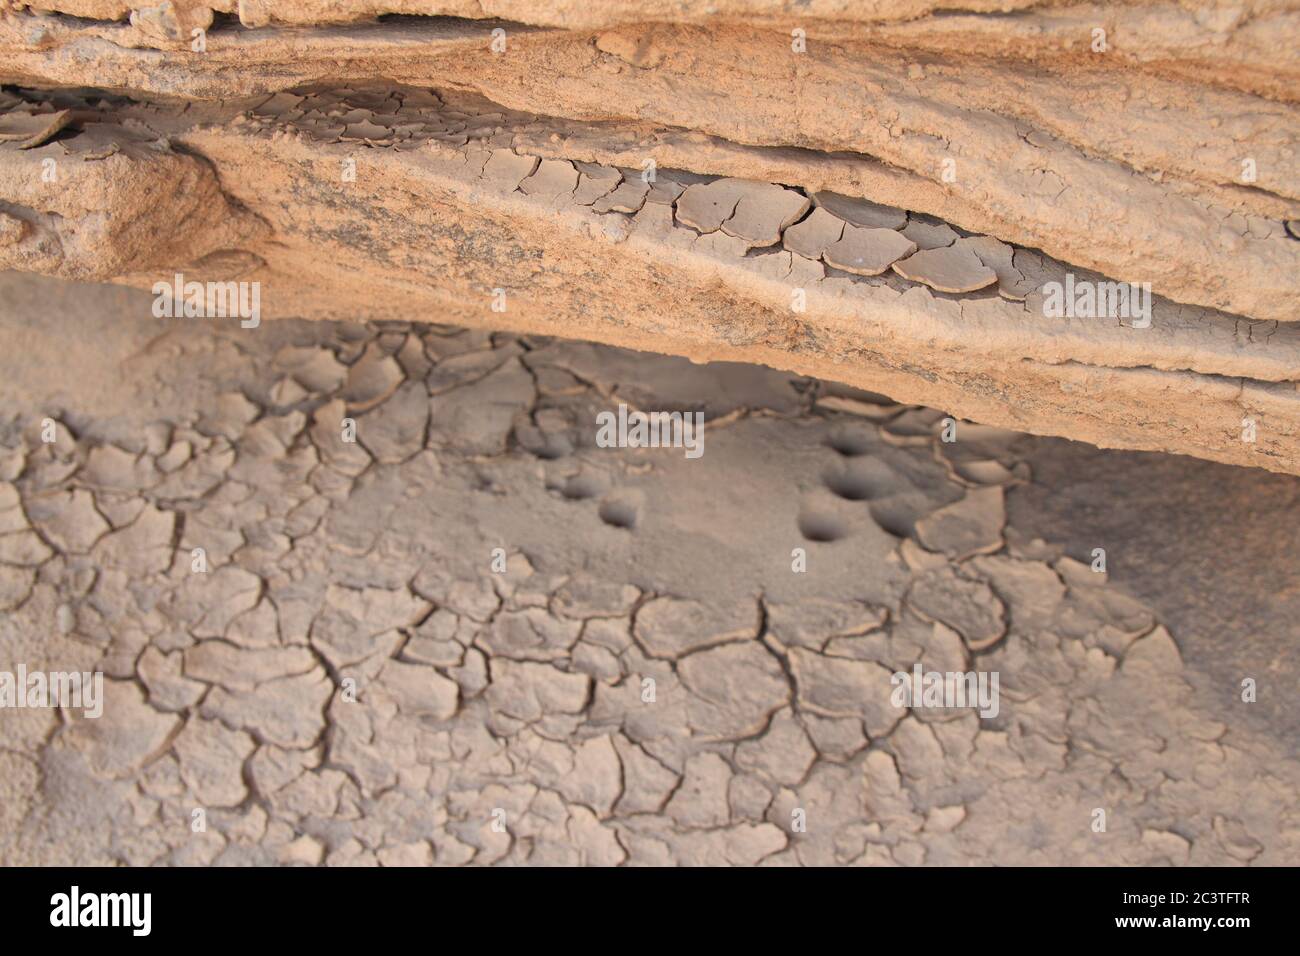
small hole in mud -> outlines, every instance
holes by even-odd
[[[556,440],[551,440],[546,443],[529,449],[539,459],[551,461],[561,459],[571,454],[572,450],[566,443]]]
[[[559,460],[574,453],[571,437],[566,432],[544,432],[532,424],[517,428],[514,434],[518,445],[539,459],[549,461]]]
[[[893,494],[899,490],[901,481],[891,468],[878,458],[867,458],[858,457],[850,461],[836,461],[824,470],[822,475],[825,486],[838,497],[851,501],[873,500]]]
[[[805,539],[816,542],[832,542],[847,536],[848,530],[843,521],[834,515],[822,512],[807,512],[799,516],[798,523],[800,531]]]
[[[851,501],[862,501],[871,498],[874,490],[872,482],[865,476],[847,470],[829,471],[824,477],[826,486],[838,497]]]
[[[613,498],[602,502],[598,511],[600,518],[607,524],[612,526],[631,530],[635,528],[638,517],[636,505],[628,500]]]
[[[568,478],[561,489],[561,494],[568,500],[584,500],[598,496],[601,491],[601,484],[597,478],[587,475],[575,475]]]
[[[911,536],[915,519],[911,509],[897,504],[885,504],[877,503],[870,506],[870,512],[874,521],[881,529],[898,538],[907,538]]]
[[[851,428],[842,426],[831,430],[828,439],[830,446],[841,455],[848,457],[855,457],[867,454],[872,449],[874,436],[862,428]]]

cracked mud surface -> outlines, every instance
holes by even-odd
[[[0,859],[9,863],[639,864],[1300,863],[1300,754],[1285,719],[1296,619],[1266,602],[1263,581],[1293,604],[1300,554],[1275,528],[1295,522],[1298,479],[1169,458],[1098,452],[961,421],[955,443],[940,440],[944,413],[762,367],[650,356],[588,343],[407,323],[269,322],[247,331],[234,322],[149,319],[146,294],[6,275],[0,307],[0,401],[0,661],[50,669],[103,669],[108,700],[98,721],[44,710],[4,711],[0,725]],[[1188,500],[1227,500],[1235,534],[1256,544],[1233,568],[1193,562],[1190,534],[1150,541],[1123,518],[1176,480]],[[594,447],[595,415],[617,406],[704,411],[706,454]],[[935,669],[1000,672],[1000,714],[893,707],[888,676],[919,661]],[[1110,577],[1086,565],[1097,546],[1108,549]],[[1259,680],[1259,703],[1239,701],[1241,678]],[[1234,619],[1200,620],[1219,594]],[[44,416],[60,423],[52,445],[37,436]],[[355,418],[357,442],[341,441],[342,418]],[[206,810],[207,832],[191,832],[194,809]],[[208,571],[193,572],[192,549],[204,548]],[[794,548],[806,551],[807,572],[791,571]],[[1107,832],[1091,830],[1094,809],[1106,809]]]

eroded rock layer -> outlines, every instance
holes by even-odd
[[[578,337],[695,357],[744,359],[843,381],[997,425],[1300,473],[1300,243],[1297,239],[1296,9],[1284,3],[1194,11],[1168,5],[1017,5],[1013,14],[987,18],[981,8],[937,18],[924,4],[884,4],[871,16],[769,3],[745,17],[728,5],[595,4],[526,11],[450,5],[261,4],[231,6],[74,4],[54,8],[84,20],[17,10],[0,23],[0,109],[0,266],[151,287],[182,272],[187,280],[259,282],[266,317],[429,319]],[[427,15],[354,22],[389,13]]]

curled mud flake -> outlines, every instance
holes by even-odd
[[[428,394],[422,382],[409,382],[398,388],[393,397],[371,412],[359,436],[359,441],[364,444],[376,460],[382,463],[398,463],[414,455],[423,447],[424,435],[429,412]]]
[[[552,200],[564,195],[572,194],[578,185],[579,175],[573,164],[566,160],[547,160],[541,161],[535,172],[520,183],[519,189],[527,195],[543,199]]]
[[[590,163],[576,162],[580,175],[579,182],[574,194],[574,202],[579,205],[589,206],[618,187],[622,177],[617,169]]]
[[[279,92],[271,96],[254,108],[255,114],[260,115],[278,117],[300,106],[305,98],[288,92]]]
[[[34,499],[29,507],[29,514],[46,538],[57,548],[66,553],[83,554],[89,552],[96,542],[110,530],[108,523],[96,509],[93,495],[84,489],[57,492]]]
[[[342,135],[341,139],[353,141],[364,141],[368,143],[382,142],[392,138],[393,134],[392,130],[371,122],[365,121],[349,124]]]
[[[1003,546],[1002,533],[1006,518],[1002,487],[995,485],[991,487],[971,490],[961,500],[939,509],[916,523],[915,528],[918,541],[931,551],[941,552],[958,561],[974,555],[995,552]]]
[[[686,189],[686,184],[659,173],[651,184],[645,202],[663,205],[673,205]]]
[[[245,762],[258,745],[245,731],[231,730],[220,722],[195,716],[190,718],[172,744],[180,765],[180,774],[196,797],[207,807],[232,807],[242,802],[249,795],[242,774]]]
[[[843,234],[845,223],[831,214],[819,205],[804,219],[786,229],[782,237],[784,248],[805,258],[813,260],[820,260],[828,247],[839,241]]]
[[[377,678],[377,683],[403,714],[440,720],[447,720],[454,716],[458,708],[460,692],[456,683],[440,674],[431,667],[389,659],[383,665]]]
[[[417,89],[404,91],[401,95],[403,109],[426,110],[436,110],[442,106],[443,102],[439,96],[430,90]]]
[[[321,123],[316,126],[312,132],[315,138],[324,143],[332,143],[340,141],[342,134],[346,131],[346,127],[342,125],[334,125],[326,123]]]
[[[449,125],[440,117],[426,115],[422,117],[422,129],[424,135],[429,136],[440,133],[445,133],[449,131]]]
[[[84,482],[94,488],[115,491],[131,491],[148,486],[154,476],[150,459],[146,456],[139,455],[111,445],[101,445],[90,449],[80,476]],[[217,409],[227,409],[230,405],[219,398],[208,415],[220,414]]]
[[[1287,220],[1285,224],[1286,231],[1294,238],[1300,238],[1300,220]]]
[[[915,244],[897,231],[881,228],[863,228],[845,223],[842,238],[827,247],[824,253],[824,258],[827,264],[857,275],[872,276],[881,274],[902,257],[910,255],[916,251]]]
[[[907,604],[925,620],[944,624],[960,634],[966,645],[971,651],[981,651],[998,642],[1006,632],[1006,607],[986,582],[960,577],[952,567],[944,566],[928,572],[916,580],[907,596]]]
[[[757,603],[749,600],[705,603],[662,595],[647,602],[637,615],[634,634],[646,653],[653,658],[673,660],[709,647],[731,642],[753,640],[758,636],[761,622]]]
[[[805,648],[795,647],[790,650],[788,657],[796,684],[800,709],[824,718],[850,718],[860,720],[870,738],[880,738],[890,733],[904,715],[905,711],[891,704],[891,672],[879,663],[824,656]]]
[[[15,111],[0,116],[0,142],[14,142],[18,149],[31,149],[46,142],[74,119],[74,113],[71,109],[52,113],[38,113],[30,111]]]
[[[409,117],[406,117],[396,113],[377,113],[372,117],[371,122],[397,132],[403,126],[409,126],[413,125],[417,127],[423,126],[419,123],[412,123]]]
[[[318,668],[310,673],[268,681],[251,691],[233,691],[221,686],[215,686],[201,704],[201,715],[219,720],[229,728],[246,729],[267,742],[288,749],[301,749],[313,745],[326,725],[321,711],[336,689],[323,669]]]
[[[997,277],[999,294],[1004,298],[1015,301],[1023,301],[1028,293],[1035,290],[1030,281],[1013,263],[1014,247],[989,236],[976,236],[959,239],[954,245],[959,248],[969,248],[986,267],[993,270]]]
[[[302,347],[286,346],[278,351],[273,360],[276,368],[288,372],[294,380],[310,392],[327,393],[339,387],[348,377],[349,368],[338,360],[333,351],[324,347]]]
[[[516,154],[512,149],[494,149],[483,169],[481,178],[506,192],[511,192],[518,188],[523,180],[531,176],[538,169],[539,157]]]
[[[470,138],[462,132],[455,129],[447,129],[445,130],[435,130],[430,133],[431,140],[441,143],[444,146],[458,149],[467,145]]]
[[[224,640],[204,640],[185,650],[182,655],[183,671],[188,679],[210,684],[220,684],[229,691],[249,691],[266,682],[306,674],[316,666],[316,659],[307,648],[281,648],[274,646],[253,649],[241,648]]]
[[[242,392],[234,391],[219,395],[205,410],[197,426],[202,433],[210,435],[221,435],[233,442],[242,435],[246,427],[256,419],[260,411],[257,405],[246,397]]]
[[[948,224],[926,217],[921,217],[916,214],[910,214],[908,224],[902,228],[902,234],[915,243],[918,249],[922,251],[950,246],[960,237]]]
[[[813,195],[817,206],[846,222],[861,227],[900,230],[907,224],[908,219],[906,211],[890,206],[878,204],[868,200],[827,191],[822,191]]]
[[[355,108],[361,108],[377,112],[388,112],[397,105],[388,91],[363,91],[349,93],[344,101],[346,105]]]
[[[548,664],[528,661],[518,662],[505,658],[492,662],[492,679],[486,693],[487,701],[494,711],[525,723],[536,722],[550,715],[577,714],[582,712],[590,696],[591,680],[588,676],[561,671]]]
[[[771,246],[780,242],[782,232],[806,213],[811,202],[801,193],[775,185],[763,183],[751,183],[741,191],[734,213],[721,224],[722,231],[728,235],[746,240],[752,246]]]
[[[752,184],[748,181],[736,179],[720,179],[711,182],[689,185],[676,203],[676,217],[678,221],[693,228],[702,233],[716,232],[725,221],[732,216],[745,189]]]
[[[833,638],[862,636],[880,629],[888,621],[888,611],[860,601],[846,601],[823,599],[816,599],[787,603],[767,603],[769,634],[784,647],[798,646],[820,651]]]
[[[1011,470],[996,460],[973,460],[954,463],[953,470],[958,477],[972,484],[981,485],[996,485],[1007,486],[1022,478],[1023,473]]]
[[[751,640],[711,647],[688,656],[677,664],[678,675],[689,694],[686,703],[686,720],[695,736],[706,739],[729,740],[755,736],[766,727],[772,714],[789,704],[791,688],[776,658],[759,643]]]
[[[893,264],[894,271],[911,281],[920,282],[938,291],[957,294],[976,291],[996,282],[998,278],[996,273],[982,262],[978,256],[967,246],[953,246],[919,251],[907,258]]]
[[[360,359],[349,369],[345,386],[342,393],[350,411],[359,412],[372,408],[386,400],[395,392],[404,379],[400,365],[391,356],[383,354],[380,349],[373,345],[368,347]]]
[[[816,398],[815,407],[819,410],[858,415],[874,421],[885,421],[900,413],[901,406],[864,401],[853,397],[842,395],[828,395]]]
[[[638,178],[626,179],[609,194],[598,199],[592,206],[593,211],[600,213],[615,212],[632,214],[641,211],[650,187]]]

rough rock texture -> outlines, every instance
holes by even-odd
[[[0,178],[0,265],[52,274],[149,286],[172,277],[261,282],[266,317],[410,317],[555,333],[707,359],[746,359],[846,382],[996,424],[1124,447],[1149,447],[1300,474],[1300,244],[1295,234],[1300,14],[1293,5],[1049,4],[945,5],[942,17],[931,4],[684,4],[193,3],[182,0],[137,9],[119,0],[58,0],[48,7],[6,9],[0,27]],[[1051,312],[1044,287],[1069,281],[1150,284],[1150,320],[1103,308],[1093,316]]]
[[[1102,446],[1166,450],[1300,474],[1300,198],[1297,194],[1300,6],[1281,0],[1236,5],[1011,3],[834,3],[600,3],[168,2],[134,8],[120,0],[57,0],[42,8],[12,5],[0,20],[0,265],[148,287],[171,278],[259,281],[265,317],[412,319],[567,335],[704,359],[742,359],[860,386],[999,426],[1077,437]],[[1111,309],[1056,315],[1044,289],[1070,281],[1150,283],[1150,322]]]
[[[216,0],[6,0],[0,22],[0,670],[101,671],[103,716],[39,707],[0,709],[0,864],[548,865],[1295,864],[1300,860],[1295,656],[1300,472],[1300,4],[1294,0],[1074,3],[1063,0]],[[599,445],[596,416],[622,407],[700,413],[706,453]],[[1000,678],[997,712],[895,700],[893,675],[920,669]],[[1027,432],[1212,460],[1098,450]],[[196,300],[164,301],[192,281],[209,285]]]
[[[8,274],[0,283],[0,529],[0,667],[103,670],[107,702],[97,721],[46,709],[0,710],[0,861],[5,863],[386,865],[533,864],[1117,864],[1293,865],[1300,860],[1299,769],[1291,696],[1295,616],[1259,588],[1295,582],[1300,555],[1279,528],[1300,505],[1300,479],[1206,464],[1199,475],[1164,458],[1155,473],[1125,455],[1094,451],[1082,462],[1024,435],[961,421],[947,442],[944,413],[756,366],[691,363],[590,344],[417,323],[276,322],[245,330],[234,320],[133,320],[148,294]],[[1136,522],[1110,516],[1117,502],[1168,502],[1170,471],[1189,500],[1222,499],[1238,508],[1221,532],[1252,544],[1230,561],[1212,552],[1189,580],[1205,528],[1154,548]],[[678,448],[597,448],[595,415],[619,404],[703,412],[706,454],[691,461]],[[894,705],[889,675],[919,662],[928,669],[1000,673],[1000,713]],[[1176,608],[1178,600],[1232,608],[1205,628]],[[1134,588],[1175,603],[1177,631]],[[1111,573],[1088,567],[1094,547],[1108,550]],[[1240,699],[1243,678],[1259,682],[1258,701]]]

